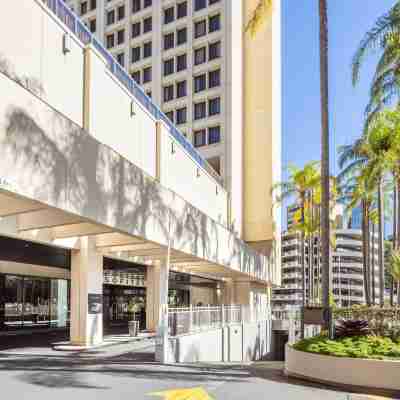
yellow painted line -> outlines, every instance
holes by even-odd
[[[195,387],[197,388],[167,390],[167,391],[158,392],[150,393],[150,396],[156,396],[161,397],[165,400],[213,400],[204,389],[200,387]]]

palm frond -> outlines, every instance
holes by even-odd
[[[259,0],[258,4],[255,9],[250,19],[245,28],[245,32],[250,32],[251,36],[255,36],[262,24],[265,20],[268,14],[268,13],[272,6],[272,0]]]
[[[366,33],[361,41],[352,61],[352,81],[354,86],[358,83],[360,74],[361,67],[365,59],[368,52],[381,47],[387,38],[388,35],[398,34],[399,30],[400,16],[400,2],[397,2],[391,9],[377,20],[373,28]]]

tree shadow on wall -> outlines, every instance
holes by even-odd
[[[168,237],[168,217],[177,220],[177,216],[165,201],[166,197],[159,186],[152,178],[148,177],[138,168],[108,147],[101,144],[74,123],[50,108],[51,122],[47,130],[39,125],[28,110],[12,105],[7,110],[5,126],[5,134],[1,144],[3,148],[12,158],[13,165],[25,176],[34,175],[36,184],[28,191],[35,199],[47,202],[54,206],[62,208],[66,207],[73,212],[103,223],[114,223],[121,229],[145,237],[148,229],[158,223],[166,244]]]

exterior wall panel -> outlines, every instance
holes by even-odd
[[[80,44],[71,37],[70,44],[70,53],[63,54],[63,36],[65,32],[60,23],[48,13],[45,7],[35,0],[7,1],[7,16],[1,20],[0,29],[0,70],[7,72],[21,81],[27,83],[30,89],[59,111],[76,123],[82,126],[83,114],[83,50]]]
[[[90,82],[89,105],[89,112],[90,116],[89,131],[97,140],[111,147],[125,158],[139,167],[152,177],[156,176],[156,121],[135,102],[132,111],[131,106],[132,98],[116,79],[111,75],[101,57],[92,50],[88,50],[90,59],[90,71],[88,75]],[[130,115],[133,110],[135,115]]]

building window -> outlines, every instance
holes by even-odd
[[[196,22],[194,26],[194,37],[197,38],[206,35],[206,20],[201,20],[203,21]]]
[[[174,112],[172,111],[168,111],[170,112],[165,112],[166,117],[173,123],[174,121]]]
[[[221,42],[219,41],[209,45],[209,60],[213,60],[217,58],[221,57]]]
[[[96,19],[93,19],[89,21],[89,28],[92,33],[95,33],[97,28]]]
[[[197,147],[205,146],[206,144],[206,131],[207,130],[204,129],[195,131],[194,130],[193,137],[194,146]]]
[[[119,63],[123,68],[125,64],[124,59],[125,61],[124,53],[121,53],[117,54],[116,58],[118,63]]]
[[[187,1],[180,3],[177,6],[177,18],[183,18],[187,16]]]
[[[115,10],[111,10],[107,12],[107,25],[111,25],[115,23]]]
[[[200,10],[206,8],[206,0],[195,0],[195,2],[194,7],[195,11],[199,11]]]
[[[174,32],[171,32],[171,33],[164,35],[164,50],[168,50],[174,47]]]
[[[131,59],[132,63],[134,63],[140,60],[141,53],[141,49],[140,46],[139,46],[132,48],[131,55]]]
[[[81,3],[80,7],[80,11],[81,15],[83,15],[87,13],[88,11],[88,5],[86,0],[85,2]]]
[[[144,0],[144,8],[146,8],[152,6],[152,0]]]
[[[132,73],[132,79],[138,84],[140,84],[140,79],[141,75],[140,71],[136,71]]]
[[[164,24],[168,24],[174,21],[174,7],[171,7],[164,10]]]
[[[123,5],[118,7],[118,19],[119,21],[125,18],[125,6]]]
[[[187,94],[187,82],[186,80],[184,81],[178,82],[176,86],[177,86],[176,88],[177,98],[185,97]]]
[[[151,32],[152,30],[152,17],[148,17],[143,20],[143,33]]]
[[[90,4],[91,6],[91,10],[92,10],[96,9],[97,5],[97,0],[91,0]]]
[[[132,13],[136,13],[136,12],[140,11],[141,7],[141,0],[132,0]]]
[[[117,44],[119,45],[123,43],[124,43],[125,34],[125,30],[124,29],[117,31]]]
[[[194,106],[194,120],[197,120],[202,119],[206,117],[206,102],[202,102],[198,103],[195,103]]]
[[[177,125],[181,124],[185,124],[187,121],[187,111],[186,107],[182,107],[184,108],[177,109],[176,112],[176,123]]]
[[[146,83],[151,82],[152,78],[152,68],[150,67],[148,67],[143,69],[143,83]]]
[[[197,93],[206,89],[206,74],[204,74],[194,77],[194,92]]]
[[[136,38],[136,37],[140,36],[141,32],[141,26],[140,22],[138,22],[133,24],[132,25],[132,38]]]
[[[197,65],[201,64],[206,62],[206,47],[201,47],[203,48],[196,49],[194,53],[194,64]]]
[[[187,29],[186,27],[178,30],[177,31],[177,45],[179,45],[183,44],[187,42]]]
[[[115,43],[114,39],[114,35],[113,33],[108,35],[107,34],[106,41],[106,45],[109,50],[111,48],[114,47]]]
[[[174,96],[174,86],[172,85],[168,85],[163,88],[163,96],[164,102],[167,102],[173,100]]]
[[[164,61],[164,76],[166,76],[174,73],[174,58],[167,60]]]
[[[209,72],[209,88],[220,86],[220,70],[217,70]]]
[[[218,126],[214,127],[212,127],[208,128],[208,143],[211,144],[219,143],[220,141],[220,127]]]
[[[185,70],[187,67],[187,56],[186,54],[182,54],[182,55],[177,56],[177,72]]]
[[[220,30],[220,16],[219,14],[211,17],[209,17],[209,33],[214,32]]]
[[[143,58],[147,58],[152,56],[152,43],[151,41],[149,42],[144,43],[143,48]]]
[[[221,102],[219,96],[218,98],[210,99],[208,102],[208,112],[209,116],[220,114],[221,110]]]

